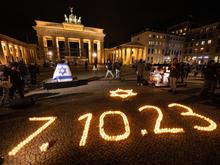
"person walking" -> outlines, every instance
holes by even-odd
[[[143,76],[144,68],[144,64],[142,59],[141,58],[137,64],[137,70],[136,68],[137,76],[137,85],[139,85],[143,86]]]
[[[218,76],[218,71],[217,67],[214,62],[214,60],[210,60],[207,64],[207,67],[204,72],[204,79],[205,79],[203,87],[200,93],[200,96],[203,97],[207,97],[208,93],[209,89],[211,93],[211,98],[212,96],[213,98],[216,87],[216,85],[219,75]]]
[[[105,77],[105,80],[108,76],[109,73],[112,77],[113,80],[114,76],[112,72],[112,63],[109,59],[106,66],[107,69]]]
[[[176,84],[179,73],[178,70],[178,62],[177,58],[174,58],[172,64],[171,64],[169,69],[170,71],[169,82],[170,80],[170,89],[169,91],[174,93],[175,95],[176,93]]]
[[[115,63],[114,62],[115,73],[116,77],[115,75],[115,79],[120,79],[121,65],[121,64],[117,59]]]

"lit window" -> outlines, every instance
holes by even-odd
[[[152,34],[149,34],[148,37],[151,38],[152,38]]]
[[[208,44],[211,44],[212,40],[208,40]]]
[[[186,34],[187,33],[183,33],[184,37]]]
[[[182,31],[184,30],[180,29],[180,33],[184,32]]]
[[[184,31],[187,31],[187,28],[184,28]]]
[[[161,39],[164,37],[161,35],[160,38]]]
[[[205,49],[203,48],[202,46],[200,49],[201,51]]]
[[[156,38],[159,38],[159,35],[156,35]]]
[[[199,44],[199,42],[197,42],[196,45],[197,47]]]
[[[205,45],[205,41],[201,41],[201,45]]]

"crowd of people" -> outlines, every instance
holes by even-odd
[[[37,74],[39,74],[39,65],[38,65],[35,63],[31,63],[28,65],[25,64],[23,60],[18,61],[20,62],[15,62],[5,65],[0,65],[0,86],[2,89],[2,95],[0,105],[3,106],[9,104],[14,98],[15,100],[15,94],[17,91],[20,97],[20,98],[24,98],[24,93],[25,87],[27,87],[29,83],[29,79],[32,85],[35,85],[37,82]]]
[[[151,79],[152,74],[157,75],[161,76],[156,79],[158,82],[156,83],[161,83],[165,82],[163,80],[165,73],[169,73],[169,76],[167,78],[167,83],[170,88],[169,92],[171,92],[174,94],[178,93],[177,92],[177,82],[178,82],[183,85],[188,78],[190,72],[195,78],[199,75],[201,76],[199,77],[204,79],[204,85],[201,90],[200,95],[202,97],[206,97],[210,91],[211,95],[213,95],[215,91],[218,82],[219,84],[220,82],[220,64],[214,62],[214,60],[210,60],[207,64],[191,64],[182,62],[178,62],[178,58],[174,58],[170,64],[162,64],[167,67],[161,67],[163,66],[158,64],[158,66],[156,67],[150,63],[146,63],[141,59],[133,64],[134,69],[135,68],[137,79],[137,85],[143,86],[143,84],[148,84],[148,83]],[[106,66],[106,73],[105,78],[108,78],[108,76],[111,76],[111,79],[119,79],[120,77],[122,63],[117,60],[116,60],[114,64],[109,59]],[[113,69],[115,72],[115,77],[113,71]]]

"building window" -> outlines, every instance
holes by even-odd
[[[212,40],[208,40],[208,44],[211,44]]]
[[[53,47],[52,40],[47,40],[47,46],[48,48],[52,48]]]
[[[162,53],[164,56],[164,49],[162,49]]]
[[[151,54],[154,54],[154,49],[151,49]]]
[[[151,36],[154,38],[155,38],[155,35]]]
[[[220,47],[217,47],[216,49],[216,53],[220,53]]]
[[[192,49],[189,49],[189,54],[192,54]]]
[[[160,39],[163,39],[163,36],[161,34]]]
[[[201,45],[205,45],[205,41],[201,41]]]
[[[149,41],[149,45],[155,45],[155,42],[153,41]]]
[[[152,38],[152,34],[149,34],[148,37],[151,38]]]
[[[205,52],[209,52],[210,48],[209,50],[209,47],[206,47],[205,50]]]
[[[148,54],[152,53],[151,52],[151,49],[149,47],[148,49]]]
[[[199,46],[199,42],[198,43],[197,41],[196,46]]]
[[[204,50],[204,48],[202,46],[200,49],[201,54]]]
[[[159,37],[159,35],[156,35],[157,40]]]

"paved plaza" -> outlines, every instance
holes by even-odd
[[[83,72],[77,71],[79,80],[89,78],[88,84],[75,87],[52,90],[43,90],[42,88],[36,87],[26,93],[26,97],[35,97],[36,103],[33,107],[24,109],[1,109],[0,122],[0,156],[2,156],[4,165],[30,164],[43,165],[66,164],[176,164],[180,165],[211,164],[220,164],[220,104],[209,99],[203,99],[197,96],[202,86],[201,81],[192,79],[188,82],[187,87],[180,87],[177,94],[168,93],[168,88],[164,87],[157,88],[146,86],[136,86],[134,70],[130,69],[130,71],[123,75],[122,80],[104,80],[105,70],[87,74]],[[104,119],[104,131],[108,136],[112,137],[124,134],[129,131],[128,136],[124,140],[116,141],[106,141],[100,134],[100,117],[107,111],[119,111],[125,114],[128,120],[130,130],[125,130],[125,125],[121,116],[114,114],[106,115]],[[56,117],[55,121],[19,149],[14,156],[8,153],[19,144],[42,127],[49,120],[41,121],[29,121],[29,117]],[[158,133],[156,134],[154,130],[159,113],[153,108],[146,109],[140,112],[138,109],[146,105],[155,106],[161,109],[163,117],[160,123],[160,128],[182,128],[183,132],[177,133]],[[137,95],[123,99],[116,97],[110,97],[109,91],[119,89],[132,89]],[[180,114],[188,110],[178,107],[167,107],[172,103],[178,103],[191,108],[195,114],[199,114],[201,117],[190,115],[184,116]],[[89,124],[88,133],[84,146],[79,145],[87,124]],[[194,126],[206,128],[211,125],[206,119],[213,121],[218,128],[211,128],[207,131],[206,129],[198,130]],[[92,116],[91,122],[87,116],[79,121],[78,117],[91,112]],[[49,144],[45,151],[41,151],[40,148],[45,143]],[[42,73],[42,79],[47,77],[46,73]],[[144,128],[146,130],[145,135],[142,134]],[[200,118],[204,116],[207,118]]]

